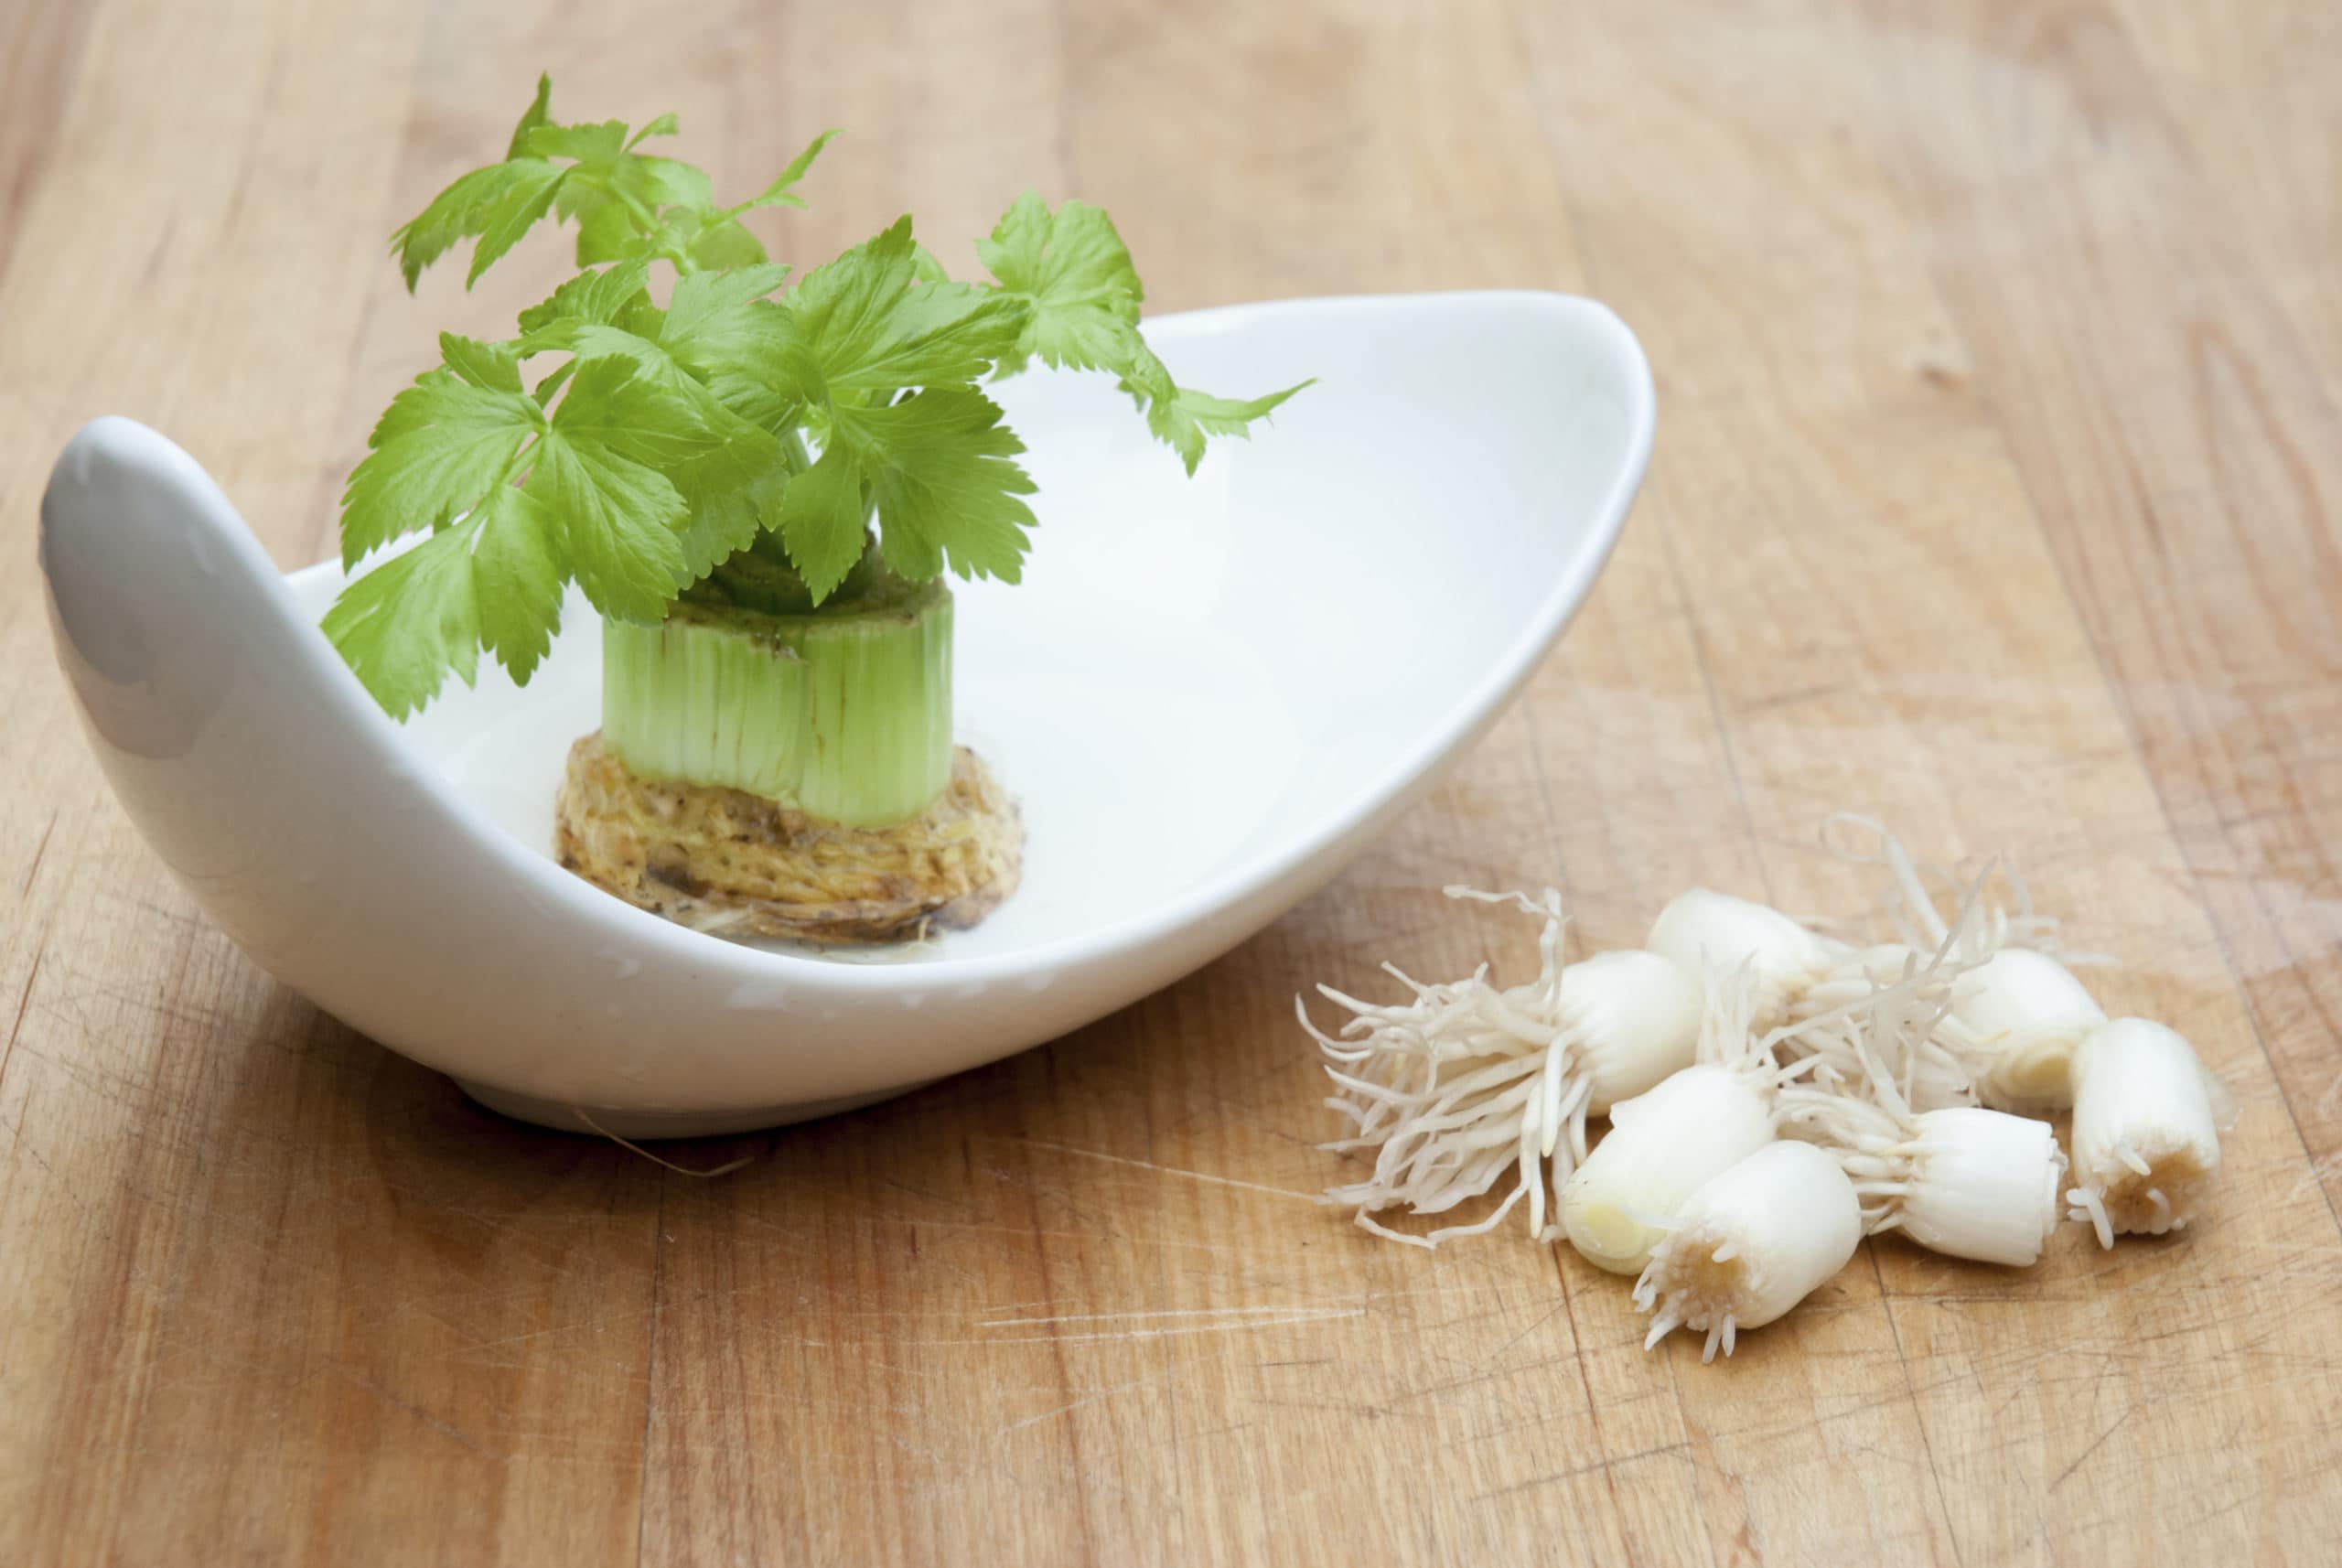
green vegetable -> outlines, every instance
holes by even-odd
[[[424,372],[381,416],[344,496],[341,537],[346,565],[413,531],[433,537],[352,581],[324,621],[328,635],[385,709],[402,717],[434,697],[449,671],[470,682],[482,647],[523,682],[549,647],[569,582],[613,625],[659,627],[680,595],[739,553],[777,542],[818,606],[847,583],[870,541],[892,575],[914,584],[951,574],[1017,581],[1033,520],[1020,441],[980,384],[1028,362],[1112,372],[1192,473],[1209,435],[1239,435],[1299,387],[1243,403],[1178,387],[1136,330],[1143,288],[1106,213],[1075,200],[1053,209],[1028,192],[978,249],[997,281],[951,282],[914,239],[908,217],[795,282],[738,220],[752,209],[801,205],[793,190],[834,133],[824,133],[754,199],[719,207],[701,170],[639,149],[677,123],[557,124],[543,80],[501,161],[459,177],[392,238],[410,288],[426,267],[470,239],[469,286],[545,217],[575,223],[576,274],[520,318],[515,338],[499,344],[443,336],[441,366]]]
[[[612,622],[604,635],[604,743],[638,775],[730,787],[786,802],[810,814],[853,826],[883,826],[915,816],[949,782],[953,757],[949,694],[953,601],[940,583],[908,585],[897,599],[841,603],[795,614],[707,610],[687,603],[655,628]]]

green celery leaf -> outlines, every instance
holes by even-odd
[[[671,358],[650,333],[656,333],[655,319],[648,324],[638,322],[645,330],[584,320],[557,320],[528,332],[520,341],[529,353],[569,352],[585,360],[621,358],[662,378],[681,373]]]
[[[524,684],[545,655],[559,627],[566,564],[561,556],[559,521],[524,488],[500,486],[477,518],[478,529],[471,560],[478,636],[518,683]]]
[[[624,205],[602,191],[586,191],[581,185],[564,184],[564,193],[575,189],[582,191],[574,207],[579,223],[574,260],[580,268],[629,258],[637,232],[632,219]]]
[[[768,298],[789,275],[789,266],[767,263],[740,267],[723,273],[704,272],[685,275],[677,280],[659,336],[661,341],[680,364],[702,375],[717,366],[752,364],[780,351],[795,334],[789,314]]]
[[[1020,196],[989,238],[977,242],[978,252],[1005,292],[1028,303],[1029,311],[1016,355],[1003,360],[999,373],[1012,373],[1028,353],[1053,367],[1104,370],[1116,374],[1144,413],[1153,434],[1175,448],[1190,476],[1196,471],[1209,435],[1245,436],[1250,423],[1265,415],[1309,382],[1248,402],[1222,398],[1177,386],[1137,330],[1144,291],[1127,249],[1105,211],[1078,201],[1068,201],[1053,211],[1031,191]]]
[[[624,154],[628,127],[623,121],[610,120],[606,122],[568,125],[544,124],[532,129],[526,137],[525,153],[539,159],[566,157],[596,171],[614,166]]]
[[[733,411],[700,384],[693,381],[683,398],[699,427],[711,438],[704,449],[692,456],[671,463],[663,469],[670,480],[693,504],[737,492],[781,458],[781,446],[776,435]]]
[[[851,448],[867,483],[881,528],[881,547],[888,565],[902,576],[923,581],[948,567],[962,577],[994,576],[1017,582],[1034,514],[1021,498],[1037,488],[1014,457],[1025,450],[1022,441],[1003,423],[1000,408],[972,386],[934,387],[886,406],[836,413],[833,445]]]
[[[466,383],[485,390],[518,392],[522,389],[518,357],[510,346],[480,342],[443,331],[438,338],[446,366]]]
[[[623,359],[586,360],[576,372],[535,449],[526,488],[560,519],[571,571],[599,611],[646,625],[659,621],[679,582],[688,581],[679,535],[689,523],[689,502],[662,470],[711,456],[724,445],[688,404]]]
[[[728,274],[693,274],[679,281],[670,309],[662,313],[650,304],[639,263],[628,263],[573,279],[553,296],[522,315],[525,351],[569,351],[585,360],[620,359],[630,362],[650,385],[676,400],[663,417],[701,438],[696,452],[658,465],[693,503],[737,489],[765,470],[779,457],[778,424],[745,418],[700,379],[698,360],[726,363],[760,341],[757,313],[781,321],[779,308],[757,299],[778,285],[787,269],[768,266]]]
[[[755,426],[776,435],[801,424],[805,417],[805,404],[792,380],[772,374],[770,365],[722,365],[711,370],[706,381],[711,392],[725,406]]]
[[[676,115],[671,112],[657,116],[634,134],[626,144],[627,150],[630,150],[644,140],[656,136],[671,136],[680,133],[680,125]]]
[[[630,321],[650,304],[647,285],[649,269],[645,263],[632,262],[582,273],[564,283],[545,300],[521,312],[518,321],[524,333],[531,333],[564,321],[616,325]]]
[[[749,546],[764,526],[751,487],[743,486],[722,493],[704,496],[693,502],[689,522],[679,542],[683,560],[683,577],[677,586],[685,586],[702,578],[734,553]]]
[[[1055,367],[1110,370],[1125,374],[1131,364],[1144,290],[1128,251],[1105,211],[1078,200],[1069,200],[1053,212],[1034,191],[1020,195],[989,238],[976,242],[979,254],[1004,291],[1030,304],[1018,349]]]
[[[460,240],[479,235],[513,190],[528,186],[538,177],[530,168],[515,168],[514,162],[534,162],[524,157],[525,144],[535,130],[547,123],[550,79],[541,75],[534,101],[516,124],[505,162],[468,172],[442,190],[421,214],[398,228],[391,243],[410,292],[416,286],[421,272]]]
[[[542,379],[532,395],[541,408],[549,408],[553,398],[565,384],[576,369],[578,361],[574,359],[565,361],[552,372]]]
[[[522,446],[545,426],[544,413],[536,403],[518,389],[479,385],[451,370],[435,368],[393,399],[370,438],[371,454],[353,470],[343,498],[341,522],[342,556],[347,567],[396,537],[419,529],[437,530],[477,507],[510,466]],[[489,346],[454,338],[453,358],[470,362],[489,357]]]
[[[435,696],[450,670],[468,685],[475,680],[479,633],[477,598],[472,577],[471,529],[445,531],[417,547],[384,562],[347,585],[323,619],[322,629],[371,694],[394,718],[403,718]]]
[[[858,456],[842,445],[833,445],[805,472],[789,478],[780,493],[777,517],[767,510],[767,522],[779,533],[790,561],[806,581],[817,605],[834,590],[859,559],[864,550],[868,510]]]
[[[542,160],[521,159],[497,166],[511,173],[510,183],[485,213],[467,278],[467,289],[532,227],[546,214],[567,171]],[[532,132],[532,141],[543,132]]]
[[[757,196],[726,210],[725,216],[735,217],[748,210],[773,206],[803,207],[802,200],[791,193],[791,188],[803,178],[822,151],[841,132],[833,128],[822,133]]]
[[[490,213],[505,197],[530,176],[510,162],[476,169],[459,177],[434,199],[422,212],[392,232],[391,244],[404,281],[411,292],[416,287],[421,273],[460,240],[480,234]]]
[[[668,332],[687,338],[714,338],[747,329],[752,317],[786,280],[791,268],[785,264],[766,263],[724,274],[695,274],[679,278],[668,306]]]
[[[488,647],[519,682],[526,682],[558,631],[564,575],[554,520],[525,490],[500,485],[462,524],[376,566],[346,588],[326,618],[322,628],[367,689],[396,718],[421,707],[437,693],[450,671],[469,685],[476,679],[478,649]]]
[[[688,252],[694,263],[703,269],[717,271],[765,263],[768,255],[761,241],[733,218],[719,215],[699,230],[689,242]]]
[[[1150,398],[1146,419],[1152,431],[1178,453],[1188,474],[1192,477],[1202,456],[1208,435],[1250,438],[1249,423],[1262,418],[1313,382],[1314,379],[1251,401],[1222,398],[1185,388],[1174,388],[1170,395]]]
[[[1314,379],[1250,401],[1222,398],[1176,385],[1166,366],[1141,341],[1121,383],[1145,416],[1151,432],[1177,452],[1189,477],[1196,472],[1210,435],[1249,438],[1251,422],[1258,420],[1314,382]]]
[[[907,216],[876,237],[809,274],[786,298],[800,336],[789,357],[791,369],[808,396],[862,392],[889,393],[902,388],[970,381],[1015,348],[1026,322],[1024,302],[998,292],[953,283],[917,285],[918,266],[909,220]]]
[[[576,260],[581,268],[607,261],[646,256],[689,245],[692,237],[717,219],[709,177],[699,168],[675,159],[634,152],[633,147],[648,135],[671,134],[675,117],[665,114],[628,139],[624,122],[535,127],[526,137],[527,151],[539,157],[573,159],[554,199],[557,211],[579,221]]]
[[[636,182],[653,206],[680,206],[696,213],[709,213],[714,207],[711,179],[703,170],[685,162],[654,156],[636,154],[628,157],[620,188],[633,188]]]
[[[688,509],[681,494],[658,472],[592,445],[576,446],[550,438],[543,444],[527,488],[559,517],[573,572],[596,609],[607,617],[651,626],[660,622],[685,566],[677,531],[688,521]]]
[[[550,124],[549,107],[551,86],[549,74],[541,73],[533,102],[517,123],[510,139],[506,156],[508,160],[520,158],[525,155],[529,136],[537,128]]]

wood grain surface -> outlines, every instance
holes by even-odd
[[[2342,12],[2326,0],[1789,0],[920,5],[18,0],[0,11],[0,1563],[11,1564],[1020,1563],[2269,1563],[2332,1562],[2342,1526]],[[680,115],[721,189],[745,188],[826,124],[852,127],[777,241],[814,258],[912,209],[929,236],[973,235],[1025,184],[1114,210],[1163,308],[1314,293],[1524,285],[1595,295],[1641,332],[1661,388],[1659,450],[1634,523],[1586,612],[1494,736],[1349,875],[1219,964],[1076,1036],[851,1117],[681,1153],[741,1172],[695,1182],[608,1145],[505,1124],[275,985],[195,912],[107,797],[52,665],[31,548],[48,464],[81,421],[116,411],[160,426],[204,461],[285,565],[317,557],[371,417],[448,324],[489,334],[552,279],[553,252],[405,297],[382,236],[500,137],[541,67],[574,112]],[[1370,989],[1385,958],[1428,975],[1532,960],[1532,932],[1500,912],[1445,903],[1443,883],[1563,887],[1589,945],[1633,943],[1662,900],[1694,881],[1821,910],[1861,893],[1814,832],[1841,806],[1886,816],[1937,857],[2011,851],[2078,941],[2126,958],[2095,983],[2109,1006],[2169,1019],[2234,1083],[2244,1109],[2209,1220],[2104,1254],[2075,1230],[2022,1275],[1879,1242],[1791,1318],[1709,1368],[1682,1342],[1649,1356],[1623,1288],[1510,1230],[1428,1255],[1369,1239],[1312,1199],[1341,1169],[1291,997],[1314,980]]]

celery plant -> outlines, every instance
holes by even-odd
[[[497,343],[442,334],[442,361],[392,401],[349,483],[340,524],[346,565],[414,531],[431,537],[355,577],[325,618],[325,630],[370,692],[400,718],[431,700],[450,671],[469,683],[483,648],[525,683],[556,633],[565,585],[575,583],[605,621],[604,743],[639,775],[744,789],[822,820],[871,828],[912,818],[945,786],[951,766],[951,600],[944,575],[1017,581],[1033,519],[1021,443],[981,383],[1041,363],[1111,372],[1192,474],[1209,435],[1238,435],[1299,388],[1239,402],[1178,386],[1136,330],[1143,288],[1107,214],[1076,200],[1052,209],[1028,191],[976,247],[990,278],[954,282],[915,238],[908,217],[793,283],[740,220],[757,208],[801,206],[793,191],[831,136],[822,134],[754,199],[720,207],[703,171],[639,149],[677,124],[555,124],[543,80],[501,161],[459,177],[392,240],[407,284],[461,241],[473,240],[467,287],[543,219],[575,223],[575,274]]]

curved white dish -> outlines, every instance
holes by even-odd
[[[569,740],[596,725],[598,623],[575,599],[551,660],[524,693],[491,668],[402,729],[379,712],[314,628],[343,578],[330,563],[281,577],[219,489],[186,453],[134,422],[100,419],[68,446],[44,496],[40,550],[59,653],[107,775],[134,822],[206,912],[272,974],[381,1043],[454,1076],[491,1107],[551,1125],[653,1137],[742,1130],[838,1109],[993,1059],[1094,1021],[1219,955],[1328,879],[1487,727],[1583,602],[1619,530],[1647,461],[1654,420],[1649,372],[1630,331],[1598,304],[1547,294],[1494,293],[1285,302],[1157,319],[1147,331],[1186,381],[1241,392],[1320,378],[1252,442],[1216,449],[1192,481],[1100,381],[1033,375],[1002,389],[1043,494],[1026,583],[961,588],[959,723],[1025,801],[1031,843],[1024,887],[984,925],[899,962],[851,962],[733,944],[673,927],[572,878],[550,859],[551,795]]]

